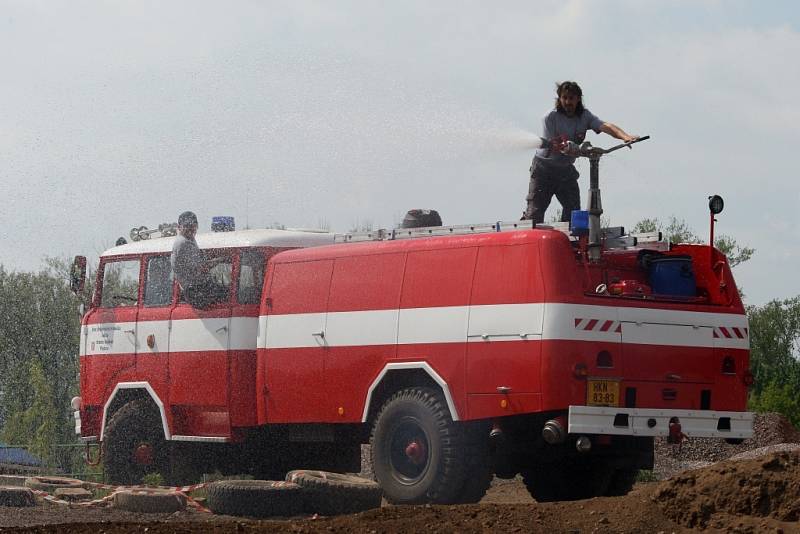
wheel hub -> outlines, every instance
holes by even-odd
[[[142,443],[134,450],[133,455],[133,459],[136,464],[143,465],[152,465],[154,461],[154,451],[152,445],[146,443]]]
[[[393,476],[404,484],[414,484],[423,477],[428,470],[430,461],[430,442],[426,433],[417,420],[411,418],[407,418],[397,425],[393,430],[388,452],[391,465],[393,472]]]
[[[427,456],[427,451],[424,443],[417,440],[412,440],[405,448],[405,453],[408,459],[415,465],[421,465],[425,463]]]

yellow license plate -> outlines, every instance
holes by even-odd
[[[619,406],[619,382],[611,380],[597,380],[589,379],[587,382],[587,405],[592,406]]]

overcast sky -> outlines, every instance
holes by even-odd
[[[436,208],[448,225],[517,219],[523,210],[532,151],[526,146],[541,130],[541,117],[552,107],[555,82],[571,79],[583,85],[585,105],[602,119],[652,139],[600,162],[604,212],[613,224],[631,226],[642,218],[684,218],[701,237],[708,234],[707,195],[721,194],[727,203],[716,230],[756,249],[753,259],[734,270],[750,305],[800,295],[798,131],[800,123],[800,8],[794,1],[486,1],[318,2],[42,1],[0,1],[0,166],[3,206],[0,212],[0,264],[11,270],[38,270],[44,256],[96,255],[133,227],[175,220],[182,210],[194,210],[207,230],[213,215],[235,215],[238,227],[281,224],[344,231],[360,222],[390,228],[409,208]],[[584,205],[588,186],[588,163],[578,164]],[[588,140],[609,147],[613,138],[589,133]]]

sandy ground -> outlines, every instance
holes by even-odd
[[[76,509],[42,502],[31,508],[0,507],[0,532],[104,532],[108,533],[219,532],[386,532],[390,533],[451,532],[621,532],[664,533],[700,530],[743,532],[800,532],[800,450],[773,452],[747,459],[722,461],[706,467],[683,472],[666,481],[637,484],[628,496],[553,503],[535,503],[518,479],[508,481],[496,480],[482,502],[476,505],[442,506],[387,506],[358,514],[334,517],[302,517],[267,520],[254,520],[212,515],[191,510],[170,514],[137,514],[109,508]]]
[[[189,509],[172,514],[137,514],[109,507],[72,508],[39,500],[36,506],[27,508],[0,507],[0,532],[80,533],[85,532],[125,533],[208,532],[321,532],[408,533],[470,532],[669,533],[701,530],[752,533],[770,532],[785,533],[800,532],[800,432],[779,414],[764,414],[756,417],[754,438],[737,445],[729,445],[719,440],[698,439],[676,446],[657,439],[655,474],[661,481],[637,484],[632,492],[625,497],[599,498],[572,502],[538,503],[533,500],[520,480],[495,480],[484,499],[477,505],[441,506],[387,506],[358,514],[329,517],[299,517],[262,520],[213,515]]]

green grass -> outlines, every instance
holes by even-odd
[[[658,481],[658,480],[655,474],[652,470],[639,470],[637,474],[636,481],[637,482],[645,483],[650,482],[654,482]]]

